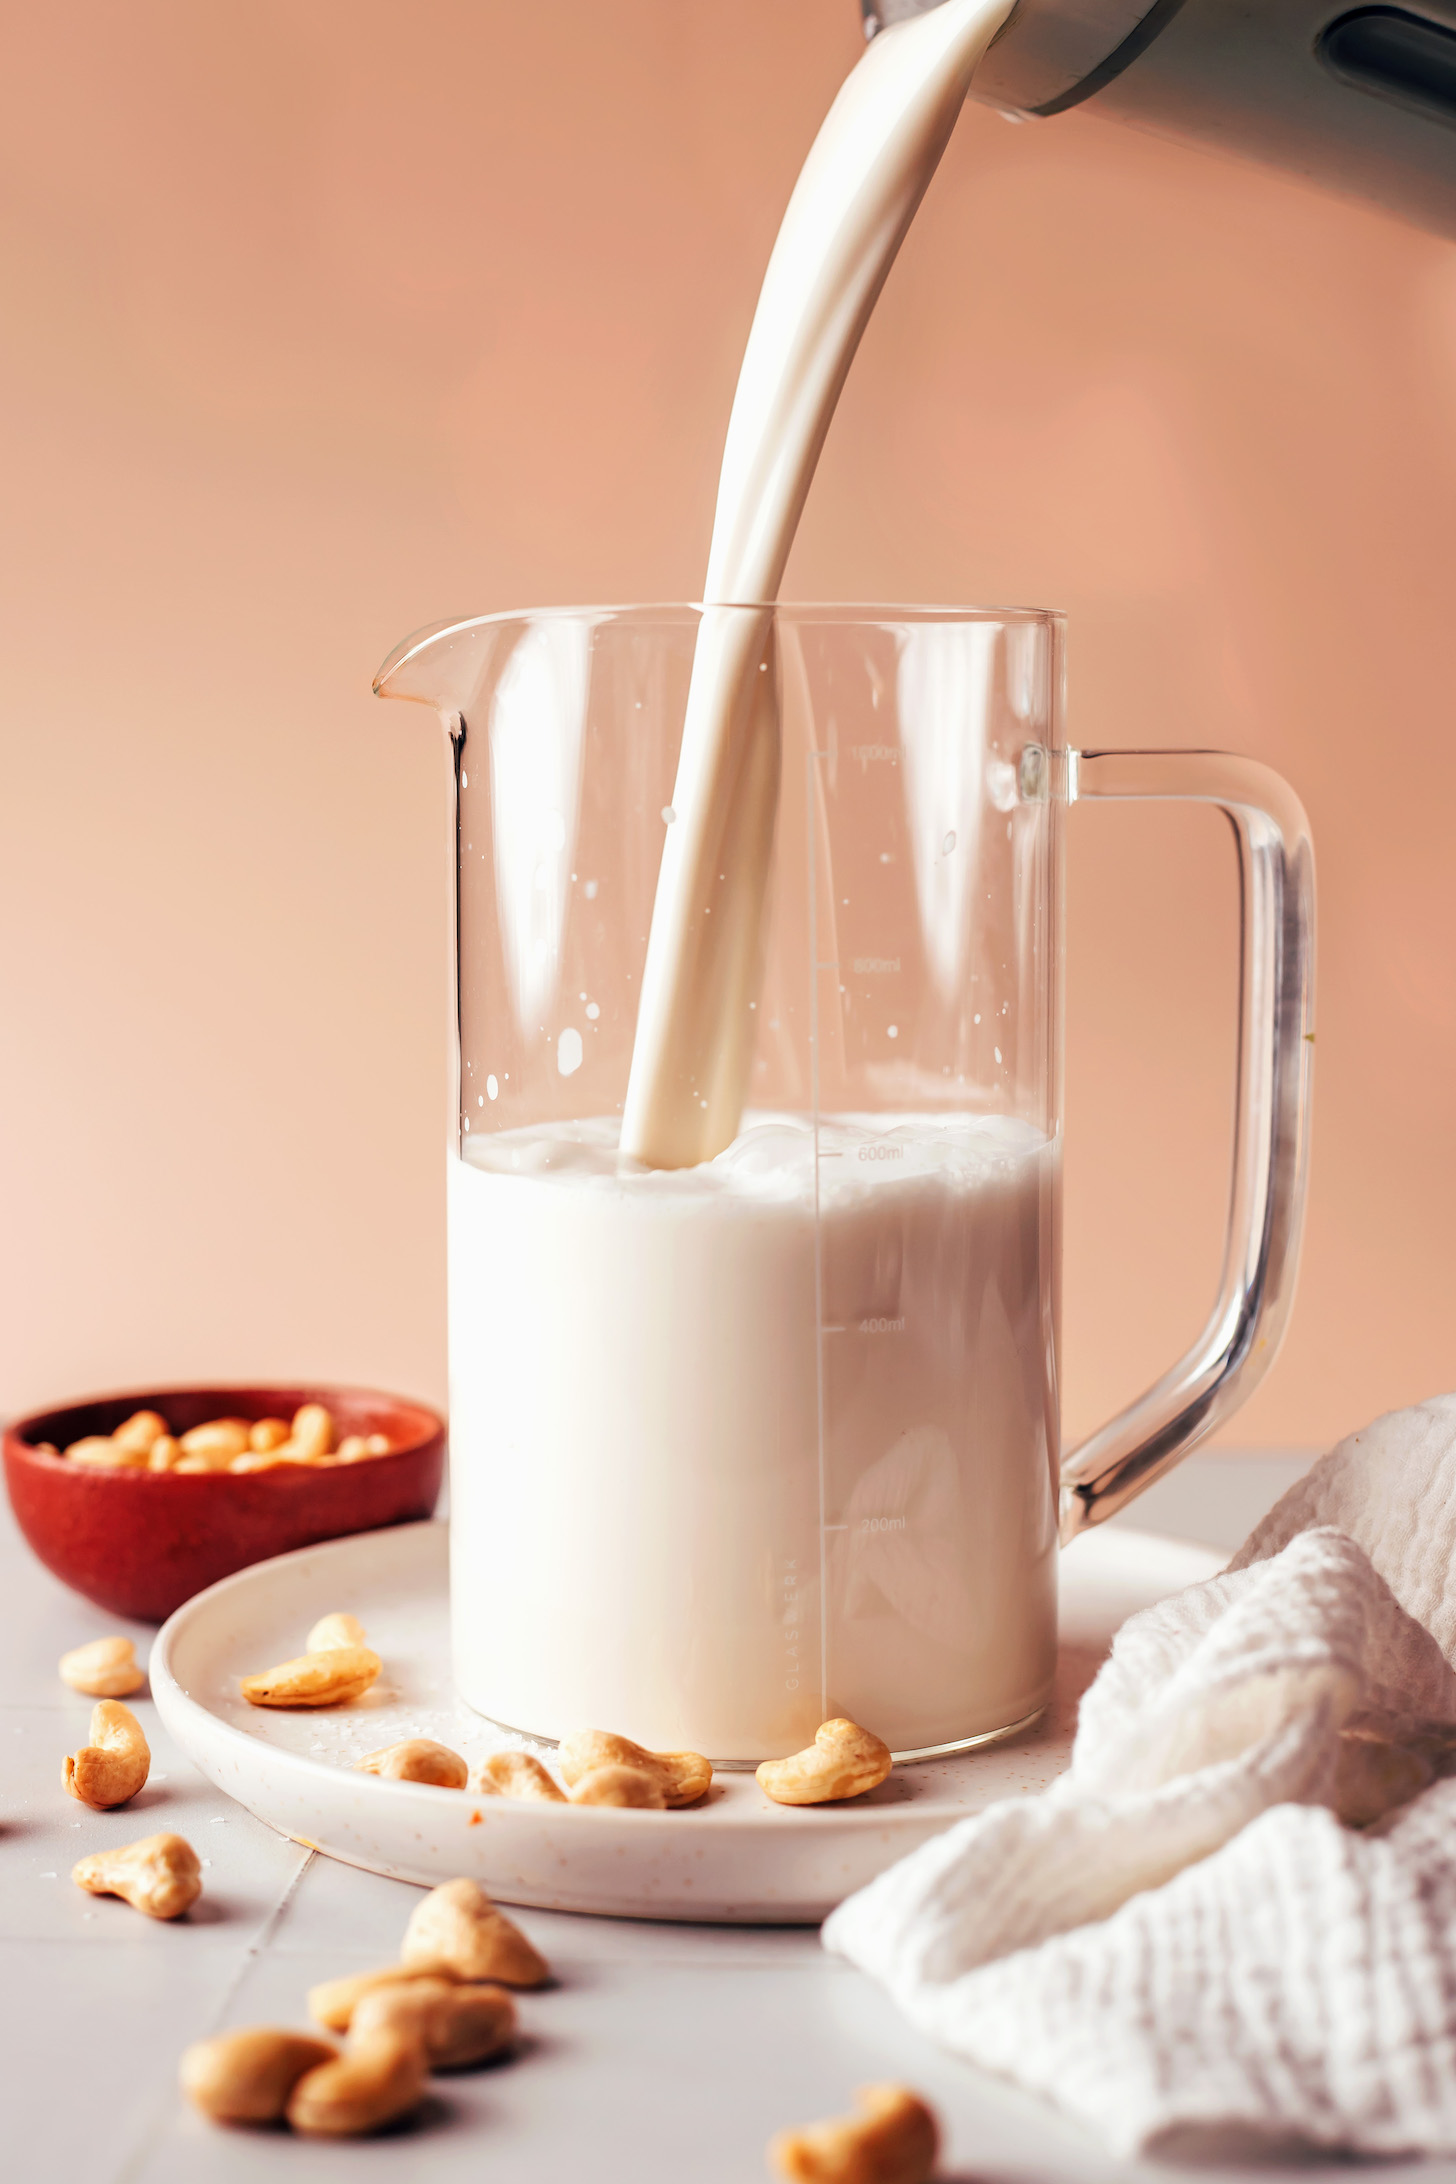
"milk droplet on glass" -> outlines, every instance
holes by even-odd
[[[559,1073],[564,1077],[572,1075],[580,1067],[583,1057],[583,1042],[580,1032],[572,1026],[561,1032],[557,1044],[557,1061]]]

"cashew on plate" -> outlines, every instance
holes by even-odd
[[[697,1802],[706,1792],[712,1780],[711,1762],[696,1752],[652,1752],[618,1734],[596,1730],[582,1730],[562,1739],[558,1752],[558,1764],[569,1791],[574,1792],[586,1776],[608,1768],[629,1769],[649,1777],[656,1784],[664,1807],[677,1808]],[[594,1801],[652,1803],[648,1798],[601,1798]]]
[[[761,1787],[774,1802],[792,1805],[807,1805],[853,1797],[872,1789],[889,1776],[893,1765],[891,1751],[878,1737],[842,1717],[822,1724],[812,1746],[783,1760],[763,1762],[755,1772]]]

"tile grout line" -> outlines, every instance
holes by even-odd
[[[220,2024],[250,1970],[267,1948],[302,1879],[318,1854],[310,1847],[251,1942],[244,1948],[234,1972],[200,2038],[209,2037]],[[142,2129],[135,2151],[115,2174],[114,2184],[135,2184],[152,2153],[157,2149],[176,2100],[176,2088],[173,2082],[158,2099],[149,2122]]]

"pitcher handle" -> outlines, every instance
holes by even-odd
[[[1280,775],[1257,761],[1214,751],[1068,752],[1067,802],[1092,798],[1182,800],[1215,804],[1228,815],[1237,842],[1241,901],[1241,952],[1238,1073],[1229,1222],[1218,1298],[1199,1340],[1141,1397],[1064,1458],[1061,1473],[1061,1542],[1115,1513],[1221,1424],[1264,1377],[1282,1341],[1295,1286],[1307,1182],[1313,1054],[1314,866],[1307,818],[1298,799]]]

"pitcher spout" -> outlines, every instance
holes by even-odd
[[[443,714],[468,711],[485,678],[501,666],[501,651],[511,649],[519,636],[520,624],[513,616],[489,616],[438,621],[413,632],[390,652],[372,681],[375,696],[427,704]]]

